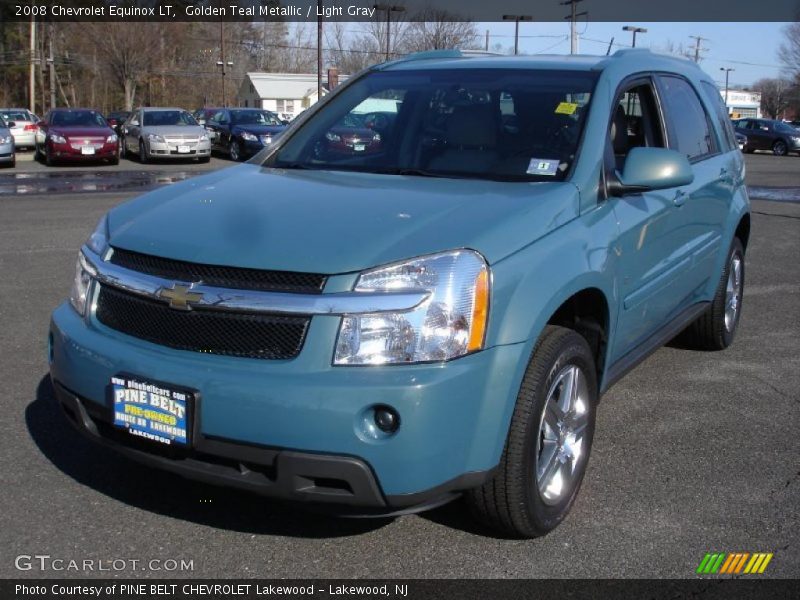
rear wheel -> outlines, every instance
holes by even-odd
[[[48,167],[54,166],[55,162],[54,158],[53,158],[51,150],[49,146],[45,146],[45,162]]]
[[[725,267],[719,281],[715,296],[708,310],[704,313],[683,332],[683,340],[694,348],[705,350],[723,350],[732,344],[738,324],[741,312],[745,275],[744,250],[741,241],[735,237],[729,251]]]
[[[772,148],[773,154],[777,156],[784,156],[787,154],[788,150],[787,144],[782,140],[778,140],[774,142]]]
[[[575,331],[562,327],[548,326],[537,344],[521,385],[500,465],[493,478],[482,486],[467,493],[467,501],[476,517],[493,528],[518,537],[536,537],[548,533],[566,517],[577,495],[586,469],[594,431],[596,406],[598,397],[596,373],[593,356],[585,339]]]

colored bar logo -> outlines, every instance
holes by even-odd
[[[744,553],[706,553],[699,565],[696,571],[697,574],[760,574],[764,573],[769,563],[773,557],[773,553]]]

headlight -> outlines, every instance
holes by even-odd
[[[65,144],[66,142],[66,138],[58,134],[52,133],[51,132],[50,137],[51,142],[59,144]]]
[[[165,139],[162,136],[154,134],[148,134],[148,138],[150,142],[163,143],[165,143]]]
[[[0,144],[8,144],[13,142],[13,138],[11,135],[5,136],[7,137],[0,136]]]
[[[93,269],[86,260],[82,251],[78,255],[74,280],[70,294],[70,302],[73,307],[81,316],[85,315],[88,293],[92,278],[95,273]]]
[[[325,135],[326,139],[332,142],[337,142],[341,141],[341,136],[339,136],[339,135],[329,131]]]
[[[83,316],[85,312],[88,293],[92,278],[96,274],[94,269],[85,258],[83,251],[79,251],[74,280],[70,294],[70,302],[77,312]],[[108,223],[107,216],[103,216],[95,229],[85,242],[85,246],[102,257],[108,247]]]
[[[209,137],[207,134],[203,134],[199,136],[198,141],[198,142],[202,142],[209,141]]]
[[[489,270],[484,258],[475,251],[462,249],[428,256],[364,272],[359,276],[355,291],[368,291],[424,290],[430,293],[430,297],[418,307],[410,311],[393,313],[380,313],[342,318],[333,361],[335,365],[375,365],[449,360],[483,348],[488,316],[489,294]]]
[[[240,132],[240,136],[243,140],[250,141],[256,141],[259,139],[254,134],[247,132]]]
[[[792,138],[791,138],[794,143],[800,143],[800,137],[792,136]]]
[[[106,140],[106,143],[114,143],[118,141],[118,136],[115,134],[111,134],[113,135],[108,136]]]

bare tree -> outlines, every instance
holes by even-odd
[[[800,22],[793,22],[785,27],[783,31],[785,39],[779,48],[778,53],[779,58],[783,63],[789,75],[797,81],[800,80]]]
[[[465,21],[457,21],[457,16],[444,10],[432,9],[427,9],[416,15],[416,20],[408,25],[405,37],[405,48],[411,52],[439,49],[466,48],[475,48],[478,43],[478,32],[473,23]]]
[[[791,104],[792,92],[792,82],[786,79],[778,78],[764,78],[755,82],[752,86],[753,90],[761,93],[761,110],[771,118],[775,119],[780,118],[784,110]]]
[[[114,83],[118,85],[123,92],[125,110],[133,110],[137,86],[146,73],[152,59],[153,47],[147,40],[155,39],[153,28],[158,23],[138,23],[111,22],[107,23],[82,23],[87,38],[92,41]]]

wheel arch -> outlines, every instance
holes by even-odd
[[[740,240],[745,251],[746,251],[749,240],[751,228],[751,217],[749,212],[746,212],[740,219],[735,230],[734,235],[736,237]]]

